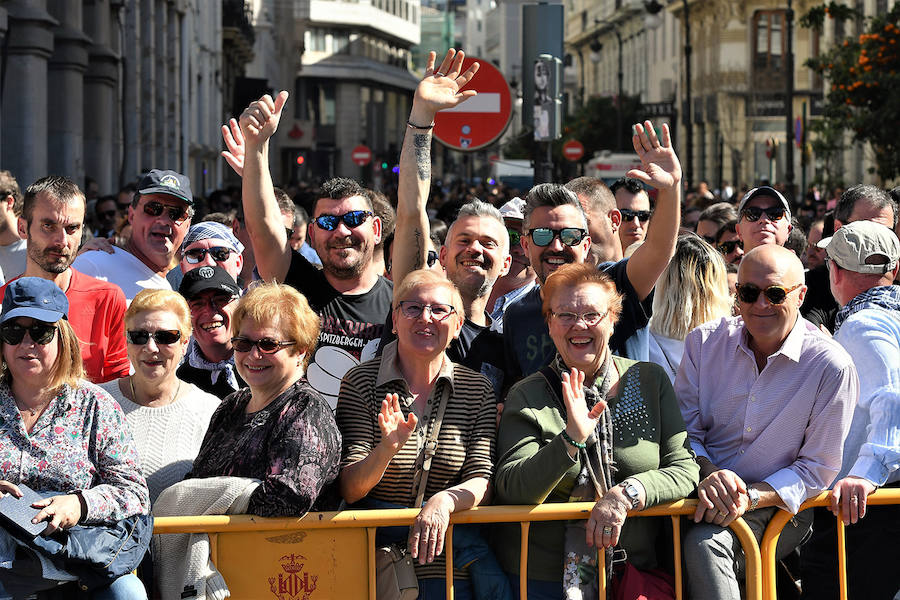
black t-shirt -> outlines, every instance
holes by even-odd
[[[373,339],[380,339],[384,330],[385,315],[390,313],[393,287],[390,281],[380,276],[374,286],[367,292],[357,295],[341,294],[329,284],[324,274],[295,250],[284,282],[304,294],[312,310],[320,316],[321,330],[316,350],[307,369],[307,378],[314,389],[324,396],[332,408],[336,408],[341,379],[350,368],[360,363],[360,354],[366,343]]]
[[[839,307],[831,292],[829,276],[827,268],[824,264],[807,271],[805,277],[807,288],[807,292],[800,310],[802,316],[817,325],[823,325],[830,331],[834,330],[835,317]]]

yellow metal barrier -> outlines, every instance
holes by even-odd
[[[760,545],[760,550],[763,561],[762,577],[763,595],[766,600],[777,600],[776,577],[776,548],[782,529],[790,520],[792,516],[789,512],[779,509],[775,514],[766,529]],[[846,569],[845,526],[840,518],[836,517],[837,521],[839,584],[841,600],[847,600],[848,596]],[[878,489],[867,498],[867,504],[873,505],[900,504],[900,489]],[[831,492],[824,492],[808,500],[801,505],[801,510],[816,507],[826,507],[831,505]]]
[[[311,600],[375,598],[375,531],[377,527],[410,525],[418,513],[414,508],[310,513],[301,518],[266,519],[249,515],[185,517],[164,517],[156,519],[154,532],[158,534],[185,533],[206,533],[210,535],[212,559],[224,577],[235,600],[250,599]],[[445,545],[447,560],[447,598],[453,599],[452,550],[452,524],[519,522],[522,528],[521,565],[527,564],[527,541],[530,522],[537,521],[588,519],[593,502],[549,504],[530,506],[487,506],[453,514]],[[746,600],[762,600],[762,566],[758,544],[749,527],[740,518],[731,525],[743,548],[746,558]],[[683,599],[681,564],[680,517],[694,513],[697,500],[684,500],[629,514],[629,518],[668,516],[673,520],[677,600]],[[520,581],[523,600],[527,598],[526,570],[523,566]],[[605,577],[601,566],[600,580],[601,598],[605,597]]]

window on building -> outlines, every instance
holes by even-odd
[[[888,10],[888,0],[876,0],[876,15],[882,16],[886,14]]]
[[[785,45],[784,11],[759,11],[754,15],[753,26],[753,84],[755,89],[781,89],[784,84]]]

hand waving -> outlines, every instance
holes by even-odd
[[[222,126],[222,134],[227,150],[222,152],[221,155],[237,174],[241,178],[243,174],[243,170],[245,150],[245,142],[239,125],[237,119],[231,118],[227,124]]]
[[[245,149],[252,148],[257,148],[266,142],[276,132],[282,113],[283,109],[288,97],[288,92],[282,90],[274,100],[267,94],[249,105],[240,116],[239,123],[241,133],[245,141]]]
[[[416,90],[413,103],[414,113],[418,111],[420,115],[430,114],[433,120],[433,115],[442,110],[454,107],[477,93],[473,90],[460,91],[474,76],[479,68],[479,63],[473,63],[465,72],[460,73],[465,55],[462,51],[458,52],[451,48],[447,52],[439,67],[435,70],[434,66],[436,58],[436,52],[429,53],[425,75]],[[429,123],[416,123],[424,126],[428,125]]]
[[[561,373],[563,398],[567,414],[566,432],[575,442],[583,443],[595,428],[600,417],[606,406],[605,400],[598,401],[594,407],[588,410],[583,389],[585,374],[574,367],[570,373]]]
[[[381,433],[382,441],[392,453],[396,454],[405,444],[416,427],[418,418],[412,412],[404,419],[397,394],[386,394],[378,418],[378,422]]]
[[[642,124],[634,124],[635,133],[632,138],[633,146],[642,163],[641,169],[630,170],[626,175],[658,189],[675,188],[680,184],[682,173],[680,162],[673,149],[668,124],[662,124],[662,141],[658,137],[649,120]]]

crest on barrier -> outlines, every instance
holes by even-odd
[[[279,560],[281,571],[275,576],[268,578],[271,591],[278,600],[311,600],[312,594],[316,589],[318,576],[312,575],[304,569],[306,558],[301,555],[292,553],[282,556]]]

